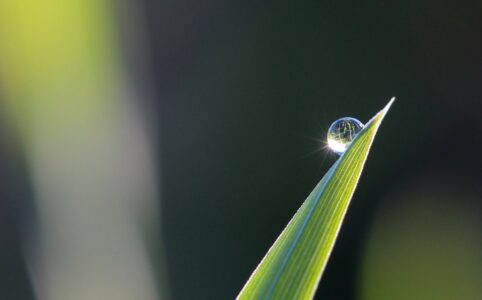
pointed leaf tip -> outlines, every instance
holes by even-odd
[[[335,242],[373,141],[380,123],[395,100],[394,96],[384,108],[373,117],[356,137],[345,152],[334,164],[317,185],[285,228],[251,276],[236,299],[312,299]]]

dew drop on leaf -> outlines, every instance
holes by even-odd
[[[344,117],[339,119],[332,123],[328,130],[327,138],[327,142],[330,149],[339,155],[343,154],[349,145],[360,131],[363,129],[364,125],[358,120],[354,118],[348,117]]]

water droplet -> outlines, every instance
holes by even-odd
[[[332,123],[328,130],[327,139],[328,145],[331,150],[340,155],[344,153],[348,146],[360,131],[363,129],[364,125],[358,120],[354,118],[349,117],[345,117],[339,119]]]

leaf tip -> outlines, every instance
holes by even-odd
[[[391,106],[394,102],[397,99],[395,98],[397,97],[393,96],[388,103],[382,110],[385,113],[389,110]]]

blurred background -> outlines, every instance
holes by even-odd
[[[337,157],[324,148],[327,128],[335,119],[349,115],[365,122],[394,96],[398,98],[380,129],[316,297],[322,299],[482,299],[482,171],[482,1],[415,0],[401,1],[203,1],[187,0],[165,1],[47,0],[9,1],[0,1],[0,299],[233,299],[282,229]]]

